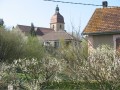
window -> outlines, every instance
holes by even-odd
[[[120,38],[116,38],[116,50],[120,51]]]
[[[62,29],[62,26],[60,24],[60,29]]]
[[[46,46],[50,46],[50,42],[44,42],[45,47]]]
[[[54,47],[57,48],[59,47],[59,42],[54,42]]]
[[[72,41],[66,41],[66,45],[68,46],[71,42]]]

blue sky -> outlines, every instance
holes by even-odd
[[[82,31],[87,24],[95,9],[97,8],[101,8],[103,7],[89,6],[78,5],[70,4],[66,4],[54,2],[50,2],[42,0],[0,0],[0,18],[3,18],[6,26],[8,27],[15,26],[18,24],[25,25],[30,25],[32,21],[33,22],[35,26],[46,27],[50,28],[49,27],[50,20],[52,16],[55,12],[55,8],[57,4],[58,5],[60,9],[60,13],[64,16],[65,24],[65,29],[69,32],[73,31],[70,29],[72,28],[71,23],[75,28],[77,32],[77,30],[80,25],[80,30]],[[99,4],[101,5],[103,0],[60,0],[63,1],[75,2],[86,3]],[[120,0],[107,0],[109,6],[120,6]]]

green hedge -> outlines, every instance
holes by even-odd
[[[42,87],[42,90],[100,90],[100,86],[99,83],[95,82],[51,82],[47,83],[44,83]],[[5,84],[1,84],[0,82],[0,90],[7,90],[7,85]],[[107,90],[111,90],[111,85],[108,83],[103,83],[106,85],[104,85],[106,89]],[[21,90],[28,90],[22,87],[25,87],[23,86],[18,88],[21,88]],[[116,90],[120,90],[120,86],[119,88],[115,89]]]
[[[94,81],[90,82],[85,82],[81,81],[83,82],[54,82],[46,83],[44,86],[43,90],[47,90],[45,89],[49,90],[50,89],[53,90],[57,90],[55,89],[60,90],[100,90],[100,84]],[[106,82],[107,83],[103,83],[103,84],[106,89],[107,90],[111,90],[112,86],[111,88],[111,84],[110,84]],[[120,90],[120,87],[116,88],[118,89],[114,89],[116,90]]]
[[[52,83],[47,83],[44,88],[45,89],[50,89],[55,90],[53,89],[57,90],[55,89],[62,90],[60,89],[65,90],[99,90],[99,84],[95,82],[96,83],[82,82],[50,82]]]

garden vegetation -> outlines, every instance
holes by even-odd
[[[81,42],[74,43],[74,42],[69,45],[66,46],[63,40],[60,47],[56,49],[52,47],[44,47],[38,37],[34,35],[35,36],[31,35],[26,36],[22,33],[16,30],[12,30],[12,31],[8,30],[4,27],[0,27],[0,90],[7,90],[8,86],[9,85],[13,85],[14,89],[15,90],[50,90],[82,90],[120,90],[120,53],[111,48],[107,45],[103,45],[97,48],[90,53],[88,55],[88,50],[87,43],[86,39],[81,39]]]

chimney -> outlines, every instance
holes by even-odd
[[[108,2],[107,1],[103,1],[102,4],[103,8],[109,7],[108,6]]]

